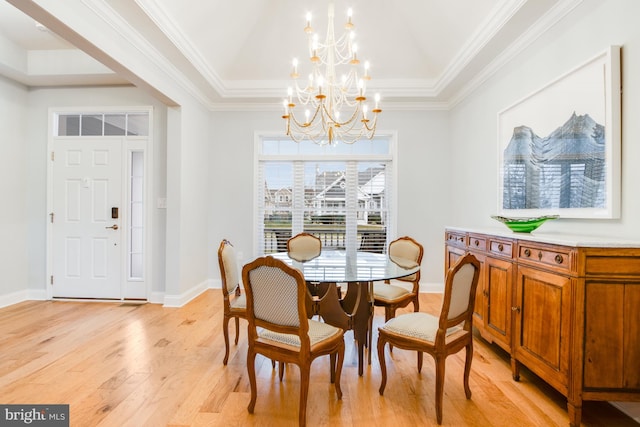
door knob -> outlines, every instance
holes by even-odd
[[[109,227],[105,227],[106,229],[110,229],[117,230],[119,228],[117,224],[113,224],[115,225]]]

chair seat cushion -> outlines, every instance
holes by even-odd
[[[323,322],[315,321],[316,320],[308,320],[309,328],[308,335],[309,333],[310,343],[311,347],[343,331],[339,328],[335,327]],[[259,339],[273,341],[277,343],[283,344],[295,347],[300,347],[300,338],[296,335],[280,333],[264,329],[258,331]]]
[[[439,324],[439,317],[434,316],[423,312],[414,312],[400,315],[391,319],[383,325],[380,329],[393,333],[434,343]],[[447,329],[446,337],[464,329],[460,325]]]
[[[375,282],[373,288],[374,298],[382,301],[391,303],[403,298],[412,293],[408,290],[404,288],[390,284],[383,283],[379,282]]]
[[[242,294],[230,301],[230,307],[233,309],[246,309],[246,298],[244,294]]]

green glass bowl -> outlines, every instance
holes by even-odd
[[[559,215],[548,215],[530,218],[512,218],[494,215],[492,218],[503,223],[510,229],[515,232],[526,233],[530,233],[536,229],[545,222],[550,219],[555,219],[559,217]]]

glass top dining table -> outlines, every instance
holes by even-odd
[[[304,262],[294,260],[285,252],[272,254],[273,257],[283,260],[288,264],[302,271],[305,279],[310,282],[335,282],[339,283],[358,282],[370,282],[397,278],[411,275],[419,270],[419,266],[413,261],[378,253],[364,252],[350,252],[342,250],[323,250],[319,256]]]
[[[315,314],[320,315],[325,322],[334,326],[353,331],[358,350],[358,375],[363,376],[364,347],[368,345],[369,363],[371,365],[371,349],[373,317],[373,282],[403,277],[417,272],[420,266],[414,261],[377,253],[336,250],[323,250],[320,255],[310,260],[302,262],[291,258],[286,251],[270,255],[301,271],[310,288],[324,283],[324,293],[315,299]],[[347,291],[343,296],[337,287],[338,283],[347,283]]]

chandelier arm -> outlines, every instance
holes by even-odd
[[[361,105],[358,103],[356,110],[355,108],[350,118],[344,122],[339,124],[344,125],[346,125],[350,123],[352,123],[352,127],[355,126],[356,121],[355,121],[361,110]]]
[[[307,122],[301,122],[297,120],[293,111],[290,112],[290,116],[294,123],[297,127],[302,128],[309,127],[315,120],[317,116],[320,109],[321,108],[316,108],[316,109],[312,118]]]
[[[371,126],[368,125],[368,122],[365,121],[363,124],[364,125],[363,128],[370,132],[375,131],[377,123],[378,115],[377,113],[374,113],[374,117]]]

